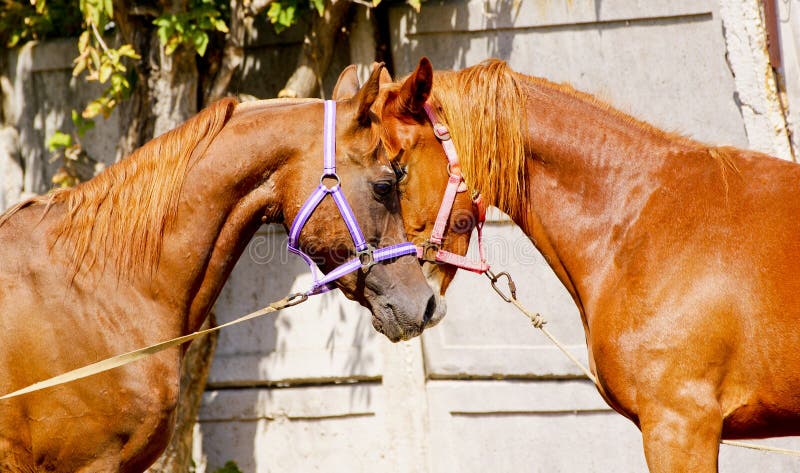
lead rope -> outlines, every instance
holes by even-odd
[[[128,364],[164,350],[184,343],[206,334],[234,325],[305,302],[309,296],[305,293],[294,293],[270,304],[266,307],[250,313],[227,323],[151,345],[147,347],[111,357],[89,365],[84,366],[30,385],[26,387],[2,396],[0,400],[8,399],[91,376],[103,372]]]
[[[504,301],[513,305],[529,319],[534,327],[542,331],[547,338],[554,344],[597,386],[597,380],[587,367],[580,362],[576,357],[567,350],[566,346],[550,333],[544,326],[547,322],[539,313],[535,313],[529,310],[520,303],[516,296],[516,285],[508,272],[502,272],[495,274],[490,269],[484,273],[490,281],[492,287],[495,291]],[[793,456],[800,457],[800,451],[750,443],[737,441],[721,440],[720,443],[727,445]],[[507,279],[508,293],[503,292],[503,289],[498,286],[499,281],[503,278]]]

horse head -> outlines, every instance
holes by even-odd
[[[379,94],[381,67],[376,67],[371,77],[359,91],[336,104],[336,149],[337,157],[335,173],[323,172],[320,159],[299,159],[286,161],[289,166],[278,184],[283,190],[283,217],[287,227],[292,226],[306,199],[320,183],[329,189],[340,186],[366,241],[370,246],[370,252],[406,241],[402,218],[399,186],[404,177],[400,164],[396,159],[397,151],[384,147],[378,135],[380,127],[370,109]],[[437,322],[445,315],[446,307],[443,298],[428,287],[412,254],[374,264],[368,261],[358,270],[337,279],[335,283],[347,297],[357,301],[372,311],[374,327],[393,341],[411,338],[420,334],[426,326]],[[356,250],[352,226],[345,225],[346,214],[340,219],[335,199],[325,198],[306,221],[298,238],[298,245],[326,274],[355,257],[369,259],[373,256]],[[311,156],[322,156],[322,152],[311,152]],[[301,154],[309,155],[308,149]]]
[[[419,247],[420,260],[429,283],[439,294],[443,295],[459,267],[436,260],[436,253],[442,251],[457,255],[466,255],[472,231],[481,220],[481,211],[462,182],[452,201],[452,208],[446,218],[441,242],[431,241],[451,174],[459,171],[450,166],[441,141],[435,134],[425,107],[432,85],[433,71],[430,62],[423,58],[416,70],[401,82],[393,83],[387,71],[380,66],[380,93],[370,108],[374,125],[378,127],[382,143],[402,177],[399,183],[401,211],[407,237]],[[360,92],[355,65],[351,65],[342,72],[334,90],[334,99],[354,96]]]

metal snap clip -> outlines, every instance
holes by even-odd
[[[492,287],[504,301],[510,303],[514,300],[516,300],[516,287],[514,282],[509,273],[503,272],[496,274],[489,270],[485,273],[490,280]],[[507,285],[510,296],[504,293],[497,283],[504,276],[507,280]]]

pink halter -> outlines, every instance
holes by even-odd
[[[449,177],[448,182],[431,236],[423,245],[417,246],[417,254],[420,259],[436,263],[445,263],[480,274],[485,272],[490,268],[485,259],[482,241],[482,228],[485,221],[486,208],[479,193],[472,200],[478,211],[478,221],[476,225],[478,235],[479,261],[472,260],[466,257],[441,249],[444,234],[452,209],[456,195],[467,190],[461,171],[460,164],[455,147],[450,137],[449,131],[445,125],[439,121],[435,112],[427,101],[424,108],[433,126],[435,136],[441,142],[448,160],[448,169]]]

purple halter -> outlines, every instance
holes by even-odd
[[[304,294],[311,295],[326,292],[334,287],[330,284],[335,280],[360,268],[367,269],[377,263],[403,256],[417,254],[416,245],[406,242],[378,249],[367,243],[353,212],[341,190],[341,181],[336,173],[335,162],[335,153],[336,135],[335,131],[336,111],[336,101],[326,100],[324,104],[324,166],[319,185],[303,205],[294,220],[289,233],[287,250],[302,257],[310,267],[314,280],[312,287]],[[341,265],[322,277],[313,260],[298,247],[298,238],[307,221],[319,204],[328,194],[332,196],[347,226],[356,248],[356,257]],[[335,184],[328,188],[324,183],[325,178],[334,180]]]

